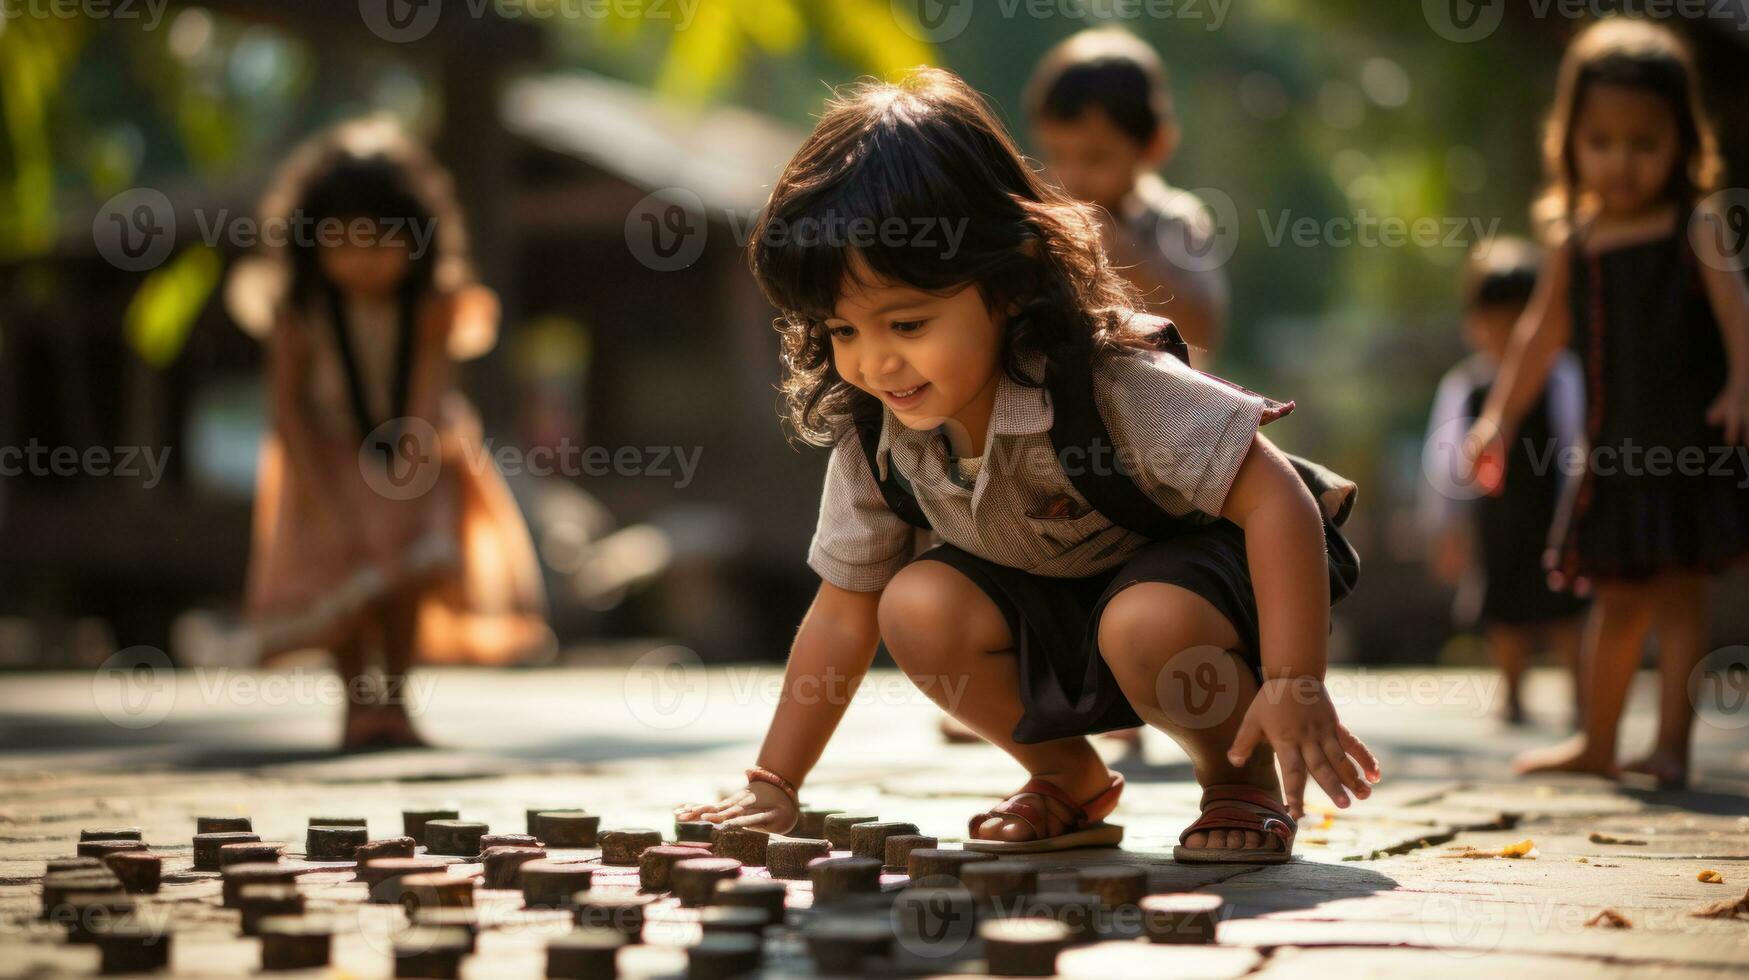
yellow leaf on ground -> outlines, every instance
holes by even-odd
[[[1700,871],[1697,876],[1697,880],[1704,883],[1715,883],[1720,884],[1724,883],[1724,878],[1718,871],[1710,869]]]

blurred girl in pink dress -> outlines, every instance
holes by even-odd
[[[504,664],[551,648],[543,590],[529,533],[499,473],[481,447],[478,417],[456,387],[454,362],[491,348],[500,312],[495,294],[471,278],[463,225],[447,173],[391,121],[368,119],[341,124],[303,144],[287,162],[262,204],[262,253],[238,264],[227,290],[238,323],[267,341],[271,431],[261,450],[246,606],[253,642],[265,664],[294,651],[319,647],[333,653],[348,690],[343,749],[421,745],[407,712],[404,678],[413,662]]]

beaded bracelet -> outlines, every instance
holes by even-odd
[[[749,782],[756,781],[765,782],[775,786],[787,794],[793,802],[799,803],[799,795],[795,786],[783,777],[770,770],[760,766],[755,766],[745,770],[745,775]]]

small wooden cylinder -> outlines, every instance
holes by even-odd
[[[646,907],[658,901],[654,895],[591,888],[573,895],[573,919],[580,928],[610,928],[626,937],[629,942],[640,942]]]
[[[260,837],[252,832],[242,831],[222,831],[220,832],[198,833],[192,838],[192,864],[194,870],[215,871],[219,869],[218,858],[218,851],[221,846],[236,843],[260,841]]]
[[[241,888],[239,894],[241,934],[245,936],[258,936],[260,924],[264,919],[275,916],[296,916],[304,914],[305,897],[295,884],[250,884]]]
[[[723,933],[745,934],[757,937],[763,935],[763,929],[772,922],[763,908],[711,906],[702,909],[699,916],[699,924],[704,934]]]
[[[394,887],[398,893],[398,899],[411,919],[421,909],[433,907],[472,907],[475,882],[472,878],[452,875],[445,871],[405,875],[394,880]]]
[[[226,832],[252,832],[252,819],[247,816],[200,816],[196,818],[197,834],[219,833]]]
[[[227,865],[222,872],[221,905],[226,908],[240,908],[240,894],[243,887],[256,884],[294,884],[299,873],[295,867],[282,863],[256,862],[246,862]]]
[[[771,923],[780,924],[784,921],[788,888],[782,882],[766,879],[740,877],[717,882],[711,904],[725,906],[754,908],[763,912]]]
[[[1050,976],[1055,974],[1057,955],[1070,941],[1070,928],[1062,923],[1048,919],[1020,918],[1003,918],[984,922],[979,925],[978,932],[984,943],[988,973],[1009,976]]]
[[[118,827],[110,828],[81,829],[80,842],[107,840],[129,840],[143,842],[143,833],[140,827]]]
[[[548,859],[531,861],[522,865],[519,878],[523,893],[525,908],[568,908],[575,893],[591,888],[594,868],[591,864],[569,863]]]
[[[1037,891],[1038,865],[1011,859],[976,863],[962,867],[959,878],[976,899],[982,903],[1028,895]]]
[[[459,811],[451,809],[425,809],[423,810],[404,810],[402,814],[404,835],[412,838],[421,845],[428,843],[425,838],[425,828],[428,823],[435,820],[459,820]]]
[[[996,901],[997,914],[1008,917],[1048,919],[1064,924],[1070,931],[1070,942],[1086,942],[1098,938],[1101,902],[1097,895],[1085,892],[1042,891],[1031,894]]]
[[[919,831],[914,823],[891,821],[875,821],[854,825],[850,830],[850,849],[854,855],[882,860],[885,864],[885,841],[890,837],[905,835],[916,835]]]
[[[1171,893],[1150,895],[1141,899],[1142,923],[1150,942],[1174,944],[1212,944],[1216,942],[1218,924],[1224,903],[1220,896],[1202,893]]]
[[[124,889],[131,894],[148,894],[158,892],[161,884],[162,856],[146,851],[126,851],[108,855],[102,859],[103,863],[120,881]]]
[[[619,949],[628,943],[627,937],[619,931],[604,927],[584,927],[548,940],[547,948],[546,976],[550,978],[565,978],[569,980],[598,980],[617,976],[616,959]]]
[[[598,846],[600,816],[579,811],[543,811],[536,816],[537,835],[550,847],[561,848],[590,848]]]
[[[867,961],[871,960],[891,957],[894,935],[885,921],[856,918],[818,920],[803,931],[803,937],[818,974],[837,976],[865,976],[879,972]]]
[[[671,888],[683,907],[695,907],[709,904],[719,881],[736,879],[740,876],[741,862],[731,858],[711,857],[697,857],[676,862],[670,869]]]
[[[907,854],[907,873],[913,883],[931,880],[938,885],[948,880],[959,881],[962,871],[968,866],[997,860],[992,854],[955,848],[915,848]]]
[[[278,862],[282,857],[285,846],[284,842],[248,842],[224,844],[218,848],[217,863],[220,871],[233,864],[246,863],[269,863]]]
[[[808,876],[813,885],[814,905],[830,904],[858,894],[879,893],[882,862],[877,859],[854,856],[818,858],[808,864]]]
[[[440,858],[424,857],[403,858],[375,858],[361,864],[355,870],[355,880],[361,881],[372,888],[374,901],[375,886],[389,880],[410,874],[430,873],[445,871],[450,863]]]
[[[367,818],[356,816],[316,816],[309,818],[307,826],[348,827],[356,827],[367,828]]]
[[[812,807],[802,807],[799,812],[798,821],[789,836],[804,839],[825,839],[824,822],[828,816],[845,812],[840,809]]]
[[[123,891],[122,881],[106,867],[50,872],[42,879],[41,918],[52,919],[57,915],[57,911],[69,897],[76,894],[119,893]]]
[[[688,948],[688,980],[727,980],[758,970],[763,945],[759,938],[744,934],[716,933],[703,936],[700,941]]]
[[[543,848],[534,847],[503,846],[487,848],[482,854],[483,872],[482,887],[490,889],[520,889],[519,876],[522,866],[528,862],[545,858],[548,854]]]
[[[829,841],[833,850],[849,850],[851,846],[851,829],[855,824],[879,821],[879,815],[838,812],[825,816],[823,826],[823,837]]]
[[[443,820],[431,820],[426,823],[424,829],[427,852],[436,855],[474,856],[480,852],[480,839],[490,832],[488,825],[479,821]]]
[[[367,828],[360,826],[311,825],[306,831],[306,859],[312,861],[352,861],[356,859],[356,850],[369,841]]]
[[[767,844],[767,863],[771,877],[781,879],[806,879],[808,864],[815,859],[829,857],[830,843],[823,839],[795,838],[774,836]]]
[[[416,841],[411,835],[368,841],[355,848],[353,860],[360,865],[379,858],[413,858],[416,853]]]
[[[478,937],[481,925],[478,909],[473,907],[428,907],[419,909],[414,913],[411,924],[420,927],[460,929],[468,935],[469,939],[468,953],[477,953]]]
[[[261,940],[261,970],[266,971],[283,971],[316,969],[327,966],[330,962],[333,930],[332,924],[325,919],[306,917],[273,916],[262,919],[256,926]]]
[[[709,856],[709,852],[697,844],[665,844],[647,848],[639,855],[639,873],[641,890],[648,892],[668,891],[672,887],[670,875],[672,867],[678,861]]]
[[[461,960],[467,953],[472,941],[465,930],[455,928],[417,927],[398,933],[394,943],[395,976],[400,977],[451,980],[458,977]]]
[[[763,831],[731,827],[717,829],[713,842],[713,852],[719,856],[732,858],[747,866],[758,867],[767,866],[767,850],[771,835]]]
[[[675,823],[675,840],[682,843],[691,842],[710,843],[717,826],[714,822],[700,820],[690,821],[677,821]]]
[[[131,851],[143,851],[148,849],[145,843],[136,839],[94,839],[79,841],[76,846],[77,856],[101,859],[110,854]]]
[[[149,973],[168,969],[172,945],[172,934],[164,929],[162,924],[137,920],[122,920],[105,925],[91,936],[100,951],[99,972],[105,975]]]
[[[903,872],[908,871],[909,855],[913,850],[939,847],[938,838],[931,836],[912,833],[909,834],[896,834],[885,838],[882,857],[885,868],[890,871]]]
[[[103,892],[79,892],[68,895],[54,911],[52,921],[66,929],[68,942],[74,944],[87,944],[93,942],[95,932],[133,915],[136,907],[135,899],[120,891]]]
[[[1084,868],[1077,874],[1079,890],[1097,895],[1107,910],[1123,910],[1134,909],[1149,892],[1149,878],[1147,869],[1139,866],[1114,865]]]
[[[639,866],[641,853],[647,848],[660,845],[662,841],[661,834],[655,830],[638,828],[614,830],[601,833],[599,838],[603,864],[618,866]]]

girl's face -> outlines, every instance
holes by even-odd
[[[1572,141],[1577,181],[1583,191],[1596,194],[1606,214],[1630,215],[1660,203],[1679,156],[1679,137],[1676,121],[1664,99],[1640,88],[1605,83],[1590,85],[1573,119]]]
[[[316,245],[322,273],[341,290],[351,294],[378,297],[390,296],[407,273],[410,262],[410,250],[404,234],[387,234],[374,222],[353,218],[343,223],[344,232],[333,241]]]
[[[978,445],[986,430],[1000,373],[999,350],[1004,319],[991,312],[977,286],[967,283],[945,297],[874,276],[859,255],[852,260],[853,272],[824,326],[830,334],[835,369],[845,381],[883,401],[907,427],[926,431],[950,421],[960,423],[972,445]]]

